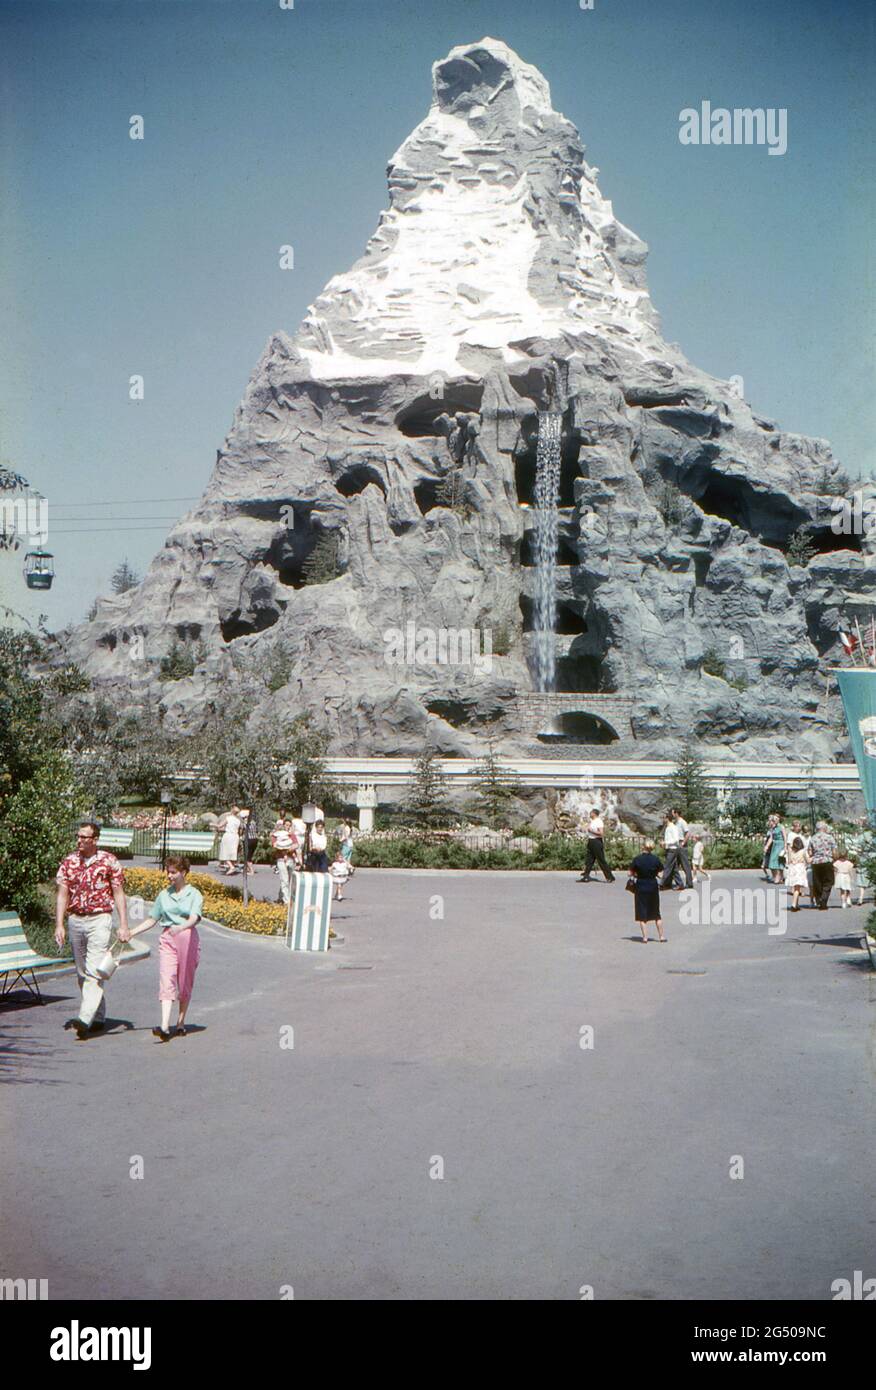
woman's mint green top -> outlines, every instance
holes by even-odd
[[[168,887],[162,890],[156,898],[151,914],[162,927],[180,926],[192,915],[201,916],[203,907],[203,897],[200,891],[187,883],[178,894]]]

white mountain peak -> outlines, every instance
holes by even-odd
[[[498,352],[509,363],[519,359],[516,341],[594,333],[635,353],[650,355],[661,345],[643,274],[647,247],[615,219],[610,202],[601,196],[575,126],[552,108],[549,87],[542,75],[500,40],[486,38],[475,44],[458,46],[433,66],[433,101],[428,114],[397,151],[388,165],[389,204],[363,256],[350,271],[334,277],[306,314],[296,341],[312,376],[323,380],[397,373],[458,375],[483,369],[485,358]]]

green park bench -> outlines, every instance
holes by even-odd
[[[119,850],[123,851],[131,849],[134,837],[134,829],[111,828],[103,827],[100,833],[97,847],[102,850],[111,851]]]
[[[0,912],[0,976],[3,982],[0,998],[13,993],[20,979],[40,1003],[44,1002],[40,993],[35,971],[68,966],[73,963],[72,957],[45,957],[36,953],[28,943],[19,916],[13,912]],[[14,977],[10,984],[10,976]]]
[[[155,842],[151,847],[152,852],[160,855],[165,844],[168,853],[177,853],[187,855],[206,856],[208,861],[215,857],[214,850],[216,839],[214,832],[168,830],[166,838],[159,834]]]

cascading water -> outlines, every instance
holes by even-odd
[[[561,446],[562,414],[554,412],[541,412],[538,417],[535,491],[535,548],[536,570],[535,613],[535,673],[538,690],[553,691],[556,679],[556,559],[558,540],[558,507],[561,467]]]

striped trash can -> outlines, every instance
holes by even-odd
[[[332,880],[328,873],[296,872],[294,876],[295,884],[294,898],[290,904],[287,919],[286,944],[289,949],[305,951],[326,951],[329,947],[329,936],[332,895]]]

